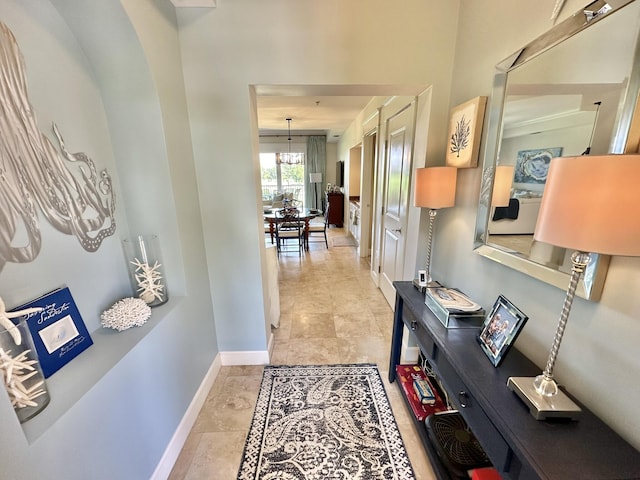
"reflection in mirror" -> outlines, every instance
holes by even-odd
[[[498,66],[490,102],[481,193],[476,228],[475,246],[478,253],[564,289],[567,284],[571,253],[561,248],[534,241],[533,236],[549,163],[553,157],[623,152],[638,92],[638,54],[636,49],[640,19],[640,0],[632,2],[619,2],[610,13],[587,25],[583,15],[575,15]],[[577,292],[581,297],[598,300],[606,272],[607,257],[593,259]],[[498,204],[491,202],[491,192],[499,186],[494,180],[495,166],[512,166],[513,172],[509,202]],[[561,38],[559,42],[548,48],[547,44]],[[575,24],[581,16],[582,24]]]

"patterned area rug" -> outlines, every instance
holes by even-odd
[[[354,365],[298,366],[266,366],[254,415],[247,439],[237,480],[339,480],[416,480],[377,368],[374,364]]]
[[[356,247],[357,245],[353,237],[352,236],[348,236],[344,235],[346,236],[341,236],[333,237],[332,240],[332,246],[335,247]]]

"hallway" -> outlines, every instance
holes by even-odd
[[[358,258],[355,247],[332,247],[332,237],[346,235],[345,229],[332,228],[328,230],[330,249],[325,248],[324,243],[311,243],[310,250],[300,259],[296,253],[281,254],[279,277],[281,316],[279,329],[273,329],[274,343],[271,359],[272,364],[327,364],[372,362],[378,366],[417,479],[428,480],[435,478],[405,405],[396,386],[388,384],[387,375],[393,313],[383,296],[371,280],[368,261]],[[236,477],[260,384],[262,372],[262,366],[222,367],[169,478],[173,480],[232,480]]]

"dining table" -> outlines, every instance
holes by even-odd
[[[307,251],[309,247],[308,242],[309,221],[313,218],[323,215],[322,211],[317,209],[299,208],[299,217],[301,221],[304,221],[304,246]],[[264,221],[269,223],[269,231],[272,245],[274,243],[276,223],[278,222],[277,213],[278,209],[264,210]]]

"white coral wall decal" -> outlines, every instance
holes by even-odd
[[[40,252],[41,237],[37,212],[38,206],[48,222],[60,232],[75,236],[86,251],[95,252],[105,238],[115,233],[115,197],[109,174],[104,170],[98,175],[93,161],[84,153],[69,153],[57,126],[53,124],[53,131],[59,144],[60,152],[39,129],[34,111],[28,99],[24,60],[13,34],[5,24],[0,21],[0,267],[0,271],[7,262],[25,263],[34,260]],[[26,240],[19,246],[13,245],[17,231],[26,231]]]

